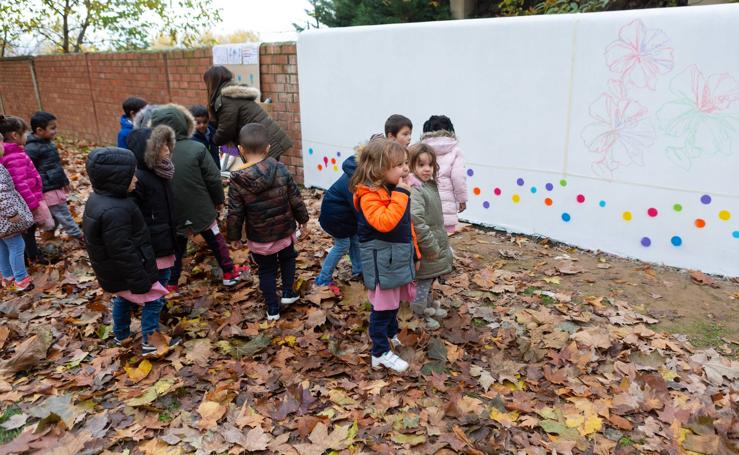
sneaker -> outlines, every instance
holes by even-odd
[[[340,297],[341,295],[341,289],[333,282],[329,282],[326,286],[336,297]]]
[[[280,319],[280,314],[278,313],[274,315],[270,315],[268,312],[267,317],[267,321],[276,321]]]
[[[283,291],[283,296],[281,299],[281,304],[284,305],[290,305],[294,303],[300,299],[300,295],[291,291],[287,292]]]
[[[392,345],[395,348],[400,347],[404,346],[403,345],[397,334],[390,340]]]
[[[228,286],[233,286],[240,282],[242,278],[242,274],[250,273],[251,270],[249,266],[244,266],[234,265],[232,272],[223,272],[223,285]]]
[[[167,290],[169,294],[174,294],[178,292],[178,285],[167,284],[166,289]]]
[[[425,318],[426,328],[429,330],[436,330],[440,328],[440,323],[434,319],[430,317]]]
[[[435,311],[433,307],[427,306],[422,305],[424,304],[418,304],[414,303],[410,305],[415,315],[426,317],[431,317],[435,315]]]
[[[146,343],[142,344],[142,357],[149,357],[153,356],[157,354],[157,347]],[[178,337],[172,337],[169,342],[168,347],[168,351],[175,347],[182,343],[182,339]]]
[[[15,290],[18,292],[23,292],[29,290],[33,288],[33,285],[32,280],[30,276],[27,276],[27,277],[20,281],[15,283]]]
[[[436,302],[433,303],[434,313],[433,317],[434,316],[437,318],[445,318],[448,316],[448,312],[444,309],[441,307],[440,303]]]
[[[401,358],[391,351],[388,351],[382,355],[378,357],[372,356],[371,363],[373,369],[379,369],[382,367],[388,368],[398,373],[401,373],[408,369],[409,365],[406,361]]]

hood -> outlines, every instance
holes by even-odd
[[[163,124],[172,128],[176,135],[177,140],[187,139],[191,137],[195,129],[195,119],[186,107],[176,104],[169,104],[161,106],[153,111],[151,117],[151,127]]]
[[[86,169],[95,193],[114,197],[125,198],[128,193],[128,188],[136,169],[136,158],[132,152],[126,149],[115,147],[95,148],[88,156],[86,164]]]
[[[164,145],[169,146],[170,150],[174,150],[175,140],[175,133],[173,129],[166,125],[159,125],[153,128],[146,128],[136,129],[131,132],[127,139],[128,148],[133,152],[137,159],[137,166],[144,168],[153,169],[156,165],[158,158],[159,152]]]
[[[133,129],[143,128],[147,128],[151,127],[151,119],[152,113],[158,108],[162,105],[148,104],[138,112],[135,116],[133,120]]]
[[[133,126],[133,124],[129,118],[125,115],[121,115],[120,120],[120,125],[122,129],[131,129]]]
[[[343,172],[349,176],[349,177],[353,176],[357,166],[356,159],[357,158],[353,155],[352,155],[343,162],[342,167]]]
[[[428,133],[424,133],[421,138],[422,142],[432,147],[437,155],[445,155],[452,151],[459,144],[453,132],[443,131],[439,131]]]
[[[242,171],[233,173],[231,179],[238,184],[246,188],[251,192],[255,194],[259,194],[272,187],[274,181],[276,176],[278,163],[274,158],[268,157],[260,162],[246,168]]]
[[[261,95],[259,89],[247,85],[235,82],[231,82],[225,85],[224,85],[220,92],[222,97],[238,99],[259,100]]]
[[[23,147],[18,144],[14,143],[9,143],[5,142],[3,143],[4,149],[4,155],[2,156],[5,156],[16,153],[25,153]]]
[[[408,184],[412,187],[421,187],[424,183],[414,175],[416,174],[410,173],[407,178],[407,180]]]

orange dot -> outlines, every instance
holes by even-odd
[[[699,218],[694,221],[695,226],[700,229],[700,228],[704,228],[706,224],[705,220]]]
[[[332,164],[336,164],[336,159],[334,158],[332,158],[331,161]]]
[[[481,191],[479,187],[476,187],[473,189],[473,193],[476,195],[480,195]]]
[[[321,164],[318,164],[317,167],[318,171],[322,171],[323,167]]]
[[[546,198],[544,201],[544,202],[547,206],[551,206],[553,203],[552,199],[550,198]]]

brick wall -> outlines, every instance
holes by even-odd
[[[212,62],[211,48],[159,52],[97,53],[41,56],[33,58],[0,59],[0,110],[4,113],[21,116],[27,120],[34,111],[41,109],[54,113],[59,119],[60,134],[101,144],[115,144],[121,112],[121,101],[130,96],[139,96],[152,103],[159,104],[173,102],[189,106],[193,104],[206,104],[206,92],[202,76]],[[301,184],[303,180],[296,48],[294,43],[264,43],[260,49],[260,72],[262,99],[271,98],[274,104],[262,105],[274,120],[285,130],[296,145],[282,159]],[[37,101],[34,88],[34,68],[41,104]]]

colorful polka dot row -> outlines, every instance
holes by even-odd
[[[329,158],[328,156],[324,156],[322,160],[323,160],[323,164],[317,164],[317,170],[320,171],[326,170],[333,169],[334,172],[338,172],[340,169],[338,163],[337,158]],[[315,152],[313,148],[308,148],[308,155],[314,155]],[[342,153],[338,151],[336,153],[336,157],[340,158]]]

